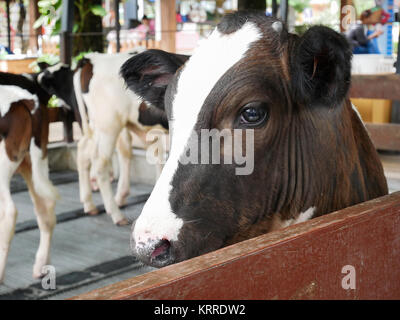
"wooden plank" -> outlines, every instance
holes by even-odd
[[[353,98],[380,99],[396,100],[400,100],[400,74],[387,74],[383,75],[352,75],[352,82],[350,90],[350,97]]]
[[[370,135],[372,141],[376,149],[381,150],[400,151],[400,124],[395,124],[387,123],[383,124],[369,123],[365,123],[367,129]]]
[[[73,299],[400,299],[400,207],[400,192],[333,213],[218,250],[211,253],[100,289],[76,297]],[[346,275],[341,272],[346,265],[354,266],[356,289],[343,289],[342,282]]]

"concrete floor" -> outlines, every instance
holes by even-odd
[[[105,274],[91,275],[84,280],[90,284],[82,292],[131,277],[147,272],[153,269],[143,267],[132,258],[129,248],[130,226],[120,227],[113,225],[110,217],[104,213],[94,217],[82,216],[76,219],[58,223],[55,229],[52,245],[51,264],[56,268],[57,278],[68,274],[73,278],[75,272],[103,264],[107,262],[116,263],[123,258],[131,263],[126,269],[117,266],[115,270],[108,270]],[[40,285],[40,281],[32,279],[32,268],[36,251],[39,243],[39,231],[36,229],[18,231],[13,239],[7,263],[5,281],[0,287],[0,300],[2,295],[14,293],[14,296],[3,296],[3,298],[37,298],[40,294],[30,293],[23,295],[15,294],[14,290]],[[77,181],[57,186],[62,196],[55,209],[58,219],[66,212],[82,210],[79,200],[79,190]],[[34,218],[32,205],[27,191],[12,194],[19,214],[16,229],[19,230]],[[81,292],[82,281],[75,281],[74,283],[62,286],[57,285],[57,290],[61,292],[60,299],[67,298]],[[131,188],[131,194],[129,202],[149,194],[153,186],[141,184],[134,184]],[[142,202],[123,209],[124,214],[131,220],[135,220],[140,213],[144,204],[143,199]],[[94,193],[94,203],[100,207],[102,203],[99,193]],[[80,287],[69,292],[64,289],[72,288],[77,285]],[[52,298],[57,298],[56,292],[51,292]]]

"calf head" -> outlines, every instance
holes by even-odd
[[[41,71],[38,77],[38,81],[41,86],[48,92],[53,95],[55,95],[65,101],[68,105],[72,106],[76,103],[74,100],[73,77],[74,73],[69,66],[61,63],[51,66],[41,65]]]
[[[132,230],[131,244],[134,254],[146,264],[159,267],[184,260],[241,240],[261,234],[282,226],[281,222],[294,221],[301,213],[308,212],[308,218],[330,212],[387,192],[381,166],[362,124],[346,98],[350,83],[351,52],[345,39],[333,30],[322,26],[312,27],[301,37],[289,34],[280,21],[257,13],[240,12],[226,16],[208,38],[202,42],[187,62],[172,54],[155,50],[144,52],[127,61],[120,71],[129,87],[146,100],[165,109],[169,119],[172,142],[170,154],[162,173]],[[199,143],[202,131],[209,129],[243,132],[242,137],[251,131],[253,138],[251,149],[246,144],[239,152],[251,150],[255,166],[250,174],[237,175],[237,163],[210,164],[182,163],[190,147]],[[199,156],[210,149],[199,148]],[[362,152],[370,163],[363,163]],[[217,152],[225,153],[225,149],[217,148]]]
[[[45,90],[51,95],[57,96],[57,98],[61,99],[66,106],[72,109],[76,120],[81,124],[81,118],[79,112],[78,104],[76,99],[73,80],[74,76],[74,71],[68,65],[60,63],[50,66],[45,63],[38,63],[41,70],[37,78],[37,80],[41,87]]]

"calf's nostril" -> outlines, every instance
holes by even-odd
[[[166,260],[168,259],[170,255],[170,251],[171,245],[169,241],[164,239],[163,238],[155,247],[155,248],[151,254],[151,260]]]

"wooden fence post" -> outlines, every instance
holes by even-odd
[[[161,49],[170,52],[176,52],[176,39],[175,41],[176,33],[176,17],[175,4],[175,0],[157,0],[160,1],[161,21]]]

